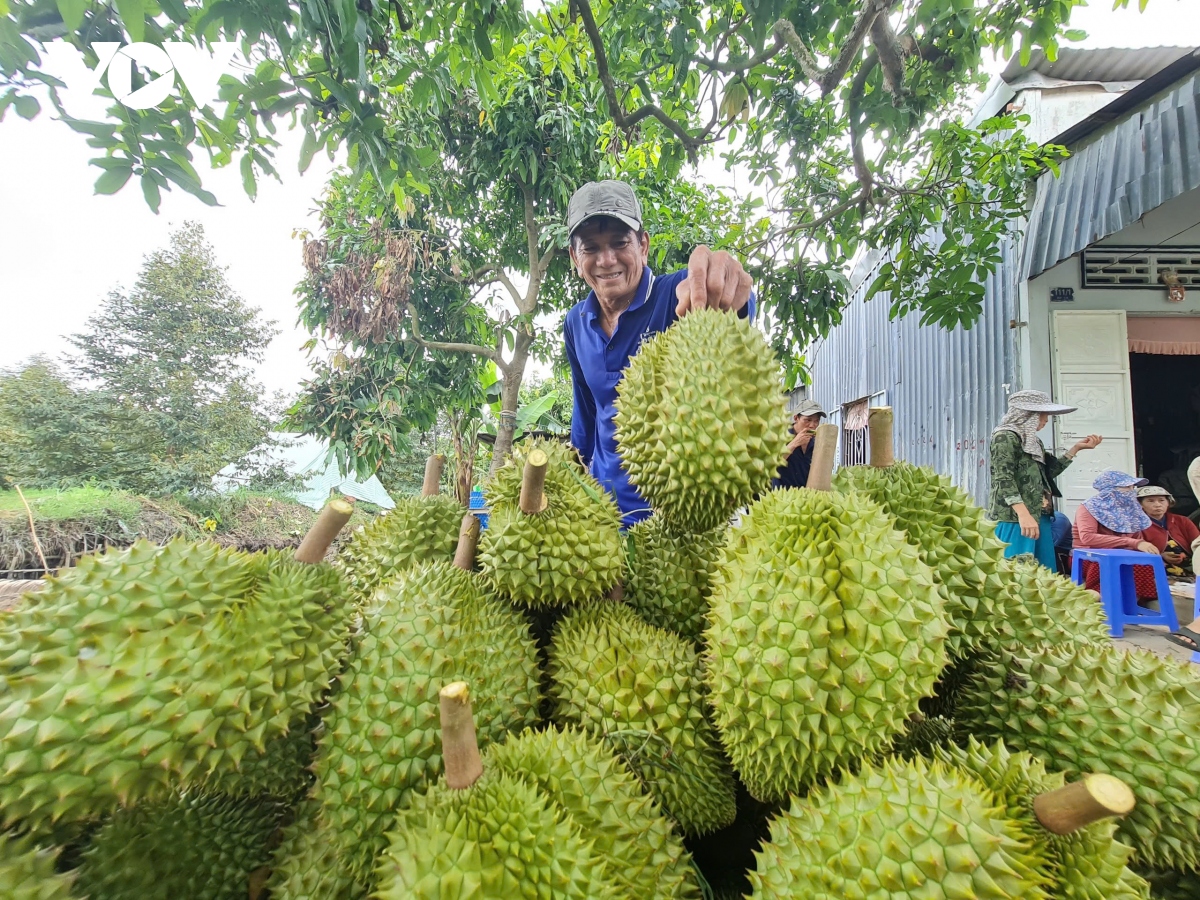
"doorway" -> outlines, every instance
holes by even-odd
[[[1131,352],[1129,356],[1137,468],[1138,474],[1168,489],[1176,499],[1175,512],[1188,516],[1200,508],[1189,484],[1186,473],[1190,462],[1200,455],[1200,355],[1171,355]]]

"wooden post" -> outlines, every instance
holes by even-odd
[[[440,483],[446,458],[440,454],[430,455],[427,461],[424,476],[422,491],[422,496],[426,497],[439,495],[440,489]]]
[[[893,427],[894,420],[892,407],[877,407],[870,409],[868,422],[870,447],[870,464],[874,467],[889,467],[894,464],[894,450]]]
[[[1078,781],[1036,797],[1033,805],[1036,818],[1047,830],[1059,835],[1069,834],[1089,824],[1109,817],[1127,815],[1135,806],[1135,797],[1127,785],[1115,777],[1104,774],[1088,774]]]
[[[466,682],[458,681],[445,686],[439,691],[441,722],[442,752],[447,786],[455,790],[465,789],[474,784],[482,774],[483,770],[479,752],[469,695],[469,688]]]
[[[294,555],[294,559],[299,562],[313,564],[321,562],[334,539],[350,518],[353,512],[353,502],[351,498],[342,497],[330,500],[322,510],[317,519],[307,533]]]
[[[480,519],[472,513],[468,512],[462,520],[453,564],[465,571],[471,571],[474,566],[481,527]]]
[[[839,427],[831,422],[818,426],[813,437],[814,445],[812,461],[806,487],[814,490],[827,491],[831,490]]]
[[[522,514],[531,515],[542,511],[546,508],[547,502],[544,493],[544,486],[548,465],[548,455],[540,448],[532,449],[526,458],[519,503]]]

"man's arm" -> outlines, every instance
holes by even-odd
[[[570,311],[564,322],[564,342],[571,372],[573,391],[573,405],[571,431],[571,443],[577,450],[585,466],[590,466],[594,450],[596,423],[596,405],[587,384],[574,347],[574,339],[570,323]]]

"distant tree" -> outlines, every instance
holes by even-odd
[[[70,339],[81,353],[71,361],[75,374],[117,402],[150,418],[159,433],[153,461],[163,480],[162,488],[173,490],[207,486],[217,471],[244,458],[267,439],[272,424],[261,386],[252,379],[248,363],[261,361],[263,351],[276,332],[272,322],[263,322],[258,309],[250,306],[230,287],[199,224],[188,222],[171,234],[168,246],[148,254],[132,291],[112,290],[83,331]]]
[[[60,369],[44,357],[36,357],[22,368],[0,372],[0,487],[8,487],[13,483],[26,487],[67,487],[84,483],[98,483],[145,493],[164,492],[164,475],[156,461],[165,446],[163,417],[141,411],[105,390],[79,390]]]

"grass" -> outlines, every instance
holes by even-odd
[[[94,519],[100,517],[114,517],[132,520],[137,518],[143,507],[133,495],[120,491],[112,491],[92,486],[62,490],[24,490],[23,492],[36,520]],[[7,519],[14,515],[22,519],[26,518],[26,511],[18,493],[14,491],[0,491],[0,518]]]

